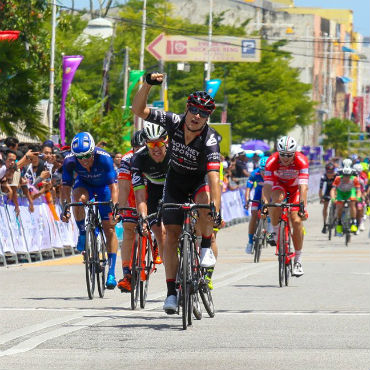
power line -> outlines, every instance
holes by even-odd
[[[151,28],[157,29],[165,31],[178,32],[185,34],[194,39],[204,40],[201,38],[193,35],[194,30],[189,30],[182,28],[176,28],[168,27],[151,23],[146,23],[145,26]],[[332,57],[318,56],[298,53],[290,52],[282,50],[272,50],[265,48],[254,48],[257,50],[269,52],[273,52],[283,54],[289,53],[290,55],[297,56],[301,56],[315,58],[331,60],[338,60],[345,61],[349,58],[341,57]],[[143,23],[140,21],[133,20],[128,18],[120,17],[108,16],[104,17],[115,20],[130,24],[134,26],[142,27]],[[240,46],[239,44],[235,44],[230,42],[220,42],[223,44],[233,46]],[[63,6],[59,6],[60,8],[68,10],[72,10],[72,7]],[[358,60],[357,62],[366,64],[370,64],[370,61]],[[82,10],[73,10],[79,13],[86,13]],[[200,36],[207,36],[207,33],[200,33]],[[276,41],[288,41],[285,39],[280,39]],[[217,36],[223,36],[222,34]]]

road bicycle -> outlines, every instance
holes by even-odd
[[[254,262],[257,263],[259,262],[261,254],[261,250],[267,246],[267,231],[268,221],[266,217],[261,217],[261,210],[259,209],[257,214],[258,220],[257,227],[255,232],[253,236],[253,246]],[[257,200],[252,200],[250,202],[258,203],[262,202]]]
[[[148,293],[150,277],[152,273],[156,271],[156,265],[153,257],[158,251],[158,246],[155,238],[154,241],[150,230],[145,236],[143,232],[143,225],[145,221],[149,225],[151,220],[153,220],[157,217],[157,213],[154,213],[146,217],[146,221],[140,217],[137,218],[136,234],[131,253],[130,263],[131,275],[131,309],[135,311],[140,301],[140,307],[145,308]],[[137,212],[136,208],[126,207],[121,207],[116,210],[120,212],[125,211],[131,211],[133,216],[137,216]]]
[[[103,299],[106,287],[105,285],[108,267],[107,251],[106,246],[106,239],[104,234],[101,220],[98,209],[99,204],[103,206],[108,205],[113,206],[111,201],[100,202],[98,201],[89,201],[84,203],[80,202],[65,203],[63,206],[63,214],[66,216],[69,211],[70,207],[84,207],[87,211],[85,227],[86,232],[85,249],[82,253],[85,266],[85,274],[87,291],[89,299],[93,299],[95,288],[95,282],[96,280],[99,296]]]
[[[345,238],[345,244],[347,247],[351,239],[351,220],[350,213],[349,204],[348,200],[345,200],[343,204],[343,208],[341,220],[343,230],[343,234]]]
[[[278,256],[279,268],[279,284],[281,288],[285,282],[286,287],[289,285],[289,279],[292,275],[293,265],[293,259],[295,256],[295,252],[292,251],[291,231],[290,227],[289,216],[290,209],[294,207],[300,207],[300,204],[290,203],[285,202],[279,203],[272,203],[264,204],[264,207],[278,207],[282,210],[279,221],[278,237],[277,238],[276,253],[274,253]]]
[[[202,318],[202,311],[199,295],[207,312],[210,317],[214,317],[215,311],[211,292],[206,281],[206,268],[200,267],[200,250],[195,233],[195,226],[196,222],[199,217],[198,209],[208,209],[212,215],[216,212],[213,203],[209,205],[203,204],[193,204],[190,199],[188,202],[183,204],[169,203],[165,203],[161,205],[161,210],[168,209],[182,209],[184,213],[184,220],[181,233],[179,239],[179,245],[178,249],[179,255],[179,263],[176,278],[177,300],[178,303],[177,314],[182,314],[182,319],[183,329],[186,330],[189,325],[192,325],[192,315],[199,320]]]
[[[328,227],[328,239],[331,240],[333,230],[335,230],[336,222],[336,217],[335,213],[336,209],[335,205],[335,201],[330,200],[329,208],[327,225]]]

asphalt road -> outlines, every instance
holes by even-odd
[[[290,287],[278,287],[278,266],[273,247],[263,249],[260,264],[253,264],[252,257],[243,253],[247,237],[247,224],[241,224],[220,231],[218,238],[220,253],[214,276],[214,297],[216,316],[210,319],[205,312],[201,321],[197,321],[186,331],[182,330],[181,317],[176,315],[168,316],[162,311],[165,289],[163,265],[152,278],[146,310],[130,310],[130,296],[116,290],[107,292],[104,299],[89,300],[85,291],[84,271],[80,256],[42,262],[0,268],[0,369],[127,369],[281,369],[327,370],[336,369],[355,370],[370,369],[370,245],[368,236],[369,220],[365,232],[353,237],[349,247],[345,247],[343,238],[336,238],[330,242],[321,232],[320,205],[314,204],[309,207],[310,218],[306,223],[307,232],[302,256],[305,276],[291,279]],[[117,266],[117,275],[121,277],[121,268]]]

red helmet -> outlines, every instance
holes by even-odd
[[[193,105],[205,111],[209,112],[209,114],[213,114],[212,113],[215,109],[215,102],[213,98],[207,93],[204,91],[197,91],[189,95],[187,102],[187,106],[192,105]]]

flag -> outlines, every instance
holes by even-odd
[[[206,92],[213,98],[214,98],[220,86],[221,82],[221,80],[219,79],[214,79],[210,80],[207,80],[206,83]]]
[[[65,104],[68,91],[74,77],[76,71],[80,64],[84,56],[76,55],[74,56],[64,56],[62,63],[63,70],[62,89],[61,105],[60,110],[59,128],[60,130],[61,144],[65,146]]]

